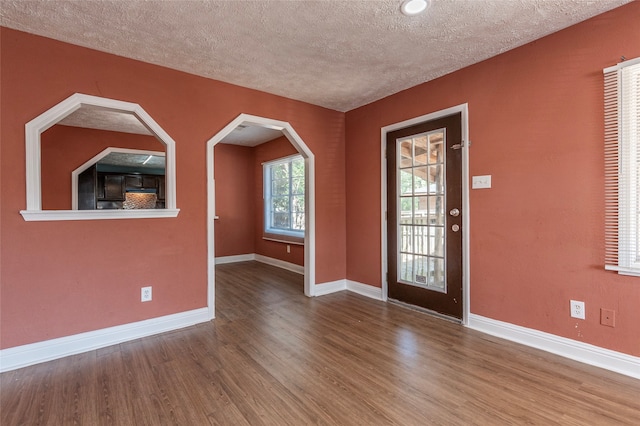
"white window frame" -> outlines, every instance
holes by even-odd
[[[277,228],[271,227],[271,197],[272,199],[271,188],[272,180],[271,171],[272,167],[286,163],[288,164],[291,171],[291,164],[295,161],[304,161],[304,158],[299,154],[289,156],[280,158],[279,159],[263,163],[264,213],[264,224],[263,228],[266,239],[268,235],[288,237],[304,240],[305,233],[304,229],[300,230]],[[289,186],[289,214],[292,215],[293,211],[291,198],[295,194],[291,194],[291,181],[292,177],[290,175]]]
[[[640,57],[605,69],[605,188],[606,198],[605,225],[606,259],[605,268],[626,275],[640,276],[640,195],[640,121]]]

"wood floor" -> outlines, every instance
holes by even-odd
[[[640,425],[640,381],[488,336],[450,322],[346,292],[311,299],[303,296],[303,276],[254,262],[217,266],[217,318],[212,322],[2,374],[0,396],[0,425],[279,425],[475,425],[526,424],[607,425]]]

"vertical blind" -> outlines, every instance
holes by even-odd
[[[640,190],[640,57],[619,64],[604,70],[605,131],[605,267],[623,274],[640,275],[640,198],[638,194]]]

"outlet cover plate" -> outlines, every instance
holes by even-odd
[[[141,290],[141,302],[147,302],[152,300],[152,287],[150,286],[146,287],[142,287]]]
[[[472,179],[472,189],[486,189],[491,188],[492,184],[491,179],[492,181],[492,176],[490,175],[483,175],[481,176],[473,176]]]
[[[581,301],[570,300],[571,316],[571,317],[585,320],[585,302]]]

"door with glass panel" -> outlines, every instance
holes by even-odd
[[[387,208],[388,298],[414,305],[454,318],[462,319],[462,217],[462,165],[461,114],[457,114],[387,133]]]

